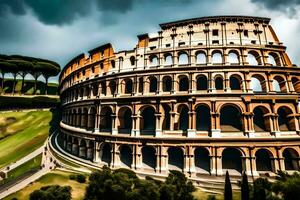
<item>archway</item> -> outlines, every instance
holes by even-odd
[[[242,88],[242,80],[240,76],[236,75],[232,75],[231,77],[230,75],[230,86],[231,90],[241,90]]]
[[[222,107],[220,114],[220,118],[221,130],[223,132],[231,132],[242,131],[242,122],[241,113],[239,109],[235,106],[229,105],[224,105],[226,106]]]
[[[179,54],[178,63],[179,65],[188,64],[188,55],[186,53],[182,52],[180,53]]]
[[[109,85],[110,93],[111,95],[115,95],[116,91],[116,82],[114,81],[110,81]]]
[[[280,107],[277,112],[278,116],[278,122],[280,131],[294,131],[296,130],[295,126],[295,122],[294,117],[288,116],[294,113],[287,107],[283,107],[285,106],[281,107]]]
[[[238,53],[234,51],[231,51],[228,55],[228,60],[230,64],[239,64],[239,60]]]
[[[110,107],[104,107],[101,109],[100,116],[100,130],[104,132],[110,132],[112,129],[112,111]]]
[[[183,76],[179,77],[179,91],[188,91],[189,87],[189,81],[187,77],[186,76]]]
[[[95,107],[91,107],[88,115],[88,119],[87,128],[89,129],[93,129],[95,128],[96,120],[96,109]]]
[[[157,92],[157,81],[156,77],[150,77],[149,80],[149,92]]]
[[[72,154],[78,156],[79,154],[79,143],[77,138],[75,138],[73,139],[72,148]]]
[[[83,138],[80,143],[79,152],[79,157],[83,158],[87,158],[87,145],[85,140]]]
[[[166,92],[171,92],[172,88],[172,78],[169,76],[164,76],[163,79],[163,91]]]
[[[103,143],[102,146],[100,154],[101,163],[102,162],[106,164],[109,166],[111,165],[112,157],[112,155],[111,150],[112,152],[111,145],[108,143]]]
[[[141,134],[144,135],[153,135],[155,131],[156,127],[156,123],[155,112],[154,108],[150,106],[145,107],[147,108],[142,109],[141,114],[141,125],[140,123],[141,130]]]
[[[223,62],[223,60],[221,52],[217,51],[216,51],[212,53],[212,63],[215,64],[222,64]]]
[[[83,128],[87,128],[88,126],[88,112],[87,108],[83,108],[82,116],[81,123],[81,127]]]
[[[168,65],[172,65],[173,64],[172,55],[170,54],[165,54],[164,57],[165,63],[163,64]]]
[[[194,152],[194,156],[195,162],[196,172],[199,173],[210,173],[210,160],[209,153],[207,149],[203,147],[197,147]]]
[[[133,91],[133,83],[131,79],[127,79],[126,81],[125,79],[125,94],[131,94]]]
[[[211,116],[209,107],[204,105],[201,105],[196,108],[196,129],[202,131],[210,131],[211,129]]]
[[[293,77],[292,79],[292,83],[295,91],[298,93],[300,93],[300,81],[297,77]]]
[[[299,155],[296,150],[295,150],[291,148],[286,148],[283,152],[284,162],[285,166],[285,170],[298,170],[300,169],[299,166]]]
[[[273,172],[273,161],[271,159],[272,154],[268,150],[264,149],[260,149],[255,153],[256,161],[256,167],[257,171],[268,171]]]
[[[169,147],[168,152],[168,169],[171,170],[176,170],[183,171],[184,162],[184,158],[182,149],[179,147]]]
[[[206,64],[206,54],[202,52],[198,52],[196,55],[196,63],[199,64]]]
[[[155,147],[148,146],[144,146],[142,149],[142,162],[144,167],[146,168],[150,168],[154,170],[155,170],[156,166],[156,152],[154,148]]]
[[[208,81],[206,76],[202,75],[201,75],[197,77],[197,90],[207,90],[208,88]]]
[[[131,168],[132,162],[133,161],[132,156],[133,156],[132,153],[132,149],[127,145],[121,145],[120,148],[120,159],[121,165],[122,167],[126,167]]]
[[[268,111],[265,107],[259,106],[257,106],[253,111],[254,114],[253,119],[254,126],[255,132],[261,132],[270,131],[270,125],[269,118],[265,116],[268,112]]]
[[[228,170],[232,172],[233,173],[237,173],[235,172],[241,173],[243,169],[242,166],[242,155],[240,151],[238,149],[234,148],[227,148],[223,150],[222,155],[222,167],[224,171]]]
[[[247,60],[248,60],[249,65],[261,65],[261,61],[260,56],[256,51],[250,51],[248,54]]]
[[[170,113],[171,109],[170,106],[169,106],[165,104],[161,105],[163,106],[164,112],[164,117],[162,127],[163,130],[170,130],[170,124],[171,126],[170,121]]]
[[[187,130],[189,126],[189,108],[185,105],[180,105],[178,109],[179,117],[178,123],[179,123],[178,125],[179,129],[183,131],[187,131]]]
[[[119,124],[118,131],[120,133],[130,133],[132,128],[132,113],[131,109],[127,107],[124,107],[120,109],[119,112],[118,116],[119,120]]]
[[[257,75],[253,75],[251,78],[250,86],[253,92],[266,92],[266,86],[267,88],[266,83],[264,77],[261,75],[255,74]]]
[[[224,89],[223,84],[223,78],[218,76],[218,77],[215,78],[215,86],[216,90],[223,90]]]

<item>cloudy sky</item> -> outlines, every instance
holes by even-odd
[[[300,30],[300,0],[88,0],[0,0],[0,54],[18,54],[38,57],[50,59],[59,63],[62,67],[73,57],[81,53],[105,43],[110,42],[112,43],[116,51],[127,49],[132,49],[136,44],[138,34],[156,32],[159,30],[159,23],[189,18],[216,15],[250,15],[266,17],[270,17],[273,26],[280,39],[288,48],[287,50],[294,64],[300,65],[300,55],[297,51],[300,44],[299,34]]]

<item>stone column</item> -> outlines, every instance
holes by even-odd
[[[161,118],[162,114],[160,113],[155,113],[156,124],[155,137],[161,137],[162,135],[162,122],[161,124],[162,119]]]
[[[100,163],[100,147],[99,149],[100,145],[99,142],[95,141],[94,144],[94,148],[93,152],[94,150],[93,162],[96,163]]]
[[[112,116],[112,135],[117,135],[118,134],[117,121],[117,117],[116,113],[112,113],[111,118]]]
[[[195,111],[191,111],[187,114],[189,114],[189,127],[187,131],[188,131],[187,133],[187,137],[196,137],[196,113]]]

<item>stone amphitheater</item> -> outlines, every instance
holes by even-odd
[[[196,180],[206,177],[223,176],[226,171],[238,178],[244,171],[251,177],[267,176],[272,178],[279,169],[290,172],[299,170],[300,136],[298,99],[300,92],[300,69],[291,62],[286,52],[286,47],[280,42],[267,18],[247,16],[214,16],[189,19],[160,24],[160,30],[156,33],[139,35],[136,47],[131,50],[115,52],[111,44],[104,44],[72,59],[64,68],[60,76],[60,86],[59,91],[62,104],[62,118],[57,139],[61,153],[70,157],[77,162],[100,168],[105,164],[113,168],[129,168],[140,174],[159,176],[166,176],[169,170],[180,170],[190,178]]]

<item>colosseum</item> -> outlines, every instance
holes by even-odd
[[[300,151],[300,115],[298,101],[300,90],[300,69],[292,64],[286,52],[286,48],[279,40],[270,24],[270,18],[244,16],[215,16],[190,19],[160,24],[160,29],[157,33],[137,35],[137,45],[134,49],[116,52],[110,43],[100,46],[74,58],[65,66],[60,76],[60,93],[62,105],[62,117],[59,134],[55,138],[61,153],[84,165],[100,168],[105,164],[113,168],[129,168],[140,174],[146,174],[156,176],[166,176],[169,170],[180,170],[193,180],[204,176],[222,176],[227,170],[232,175],[240,176],[244,171],[251,177],[266,176],[272,177],[280,170],[292,172],[300,169],[299,155]]]

